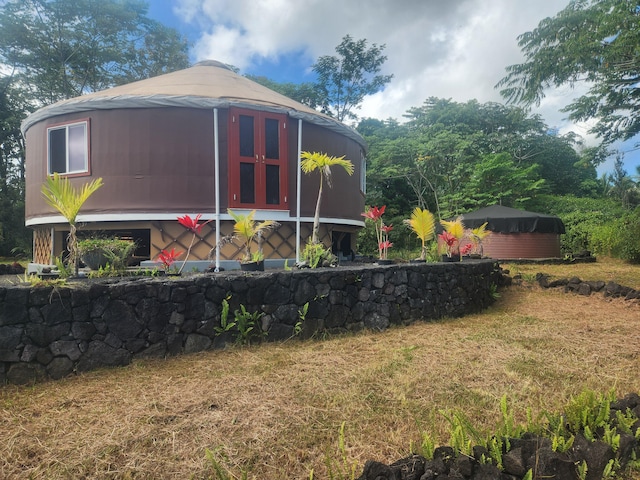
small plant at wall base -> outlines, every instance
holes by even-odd
[[[67,263],[73,267],[74,273],[77,277],[79,264],[77,230],[77,217],[81,208],[91,195],[103,185],[102,178],[98,178],[88,183],[83,184],[80,190],[75,189],[67,177],[60,177],[58,173],[54,173],[53,176],[48,176],[41,190],[47,204],[56,209],[67,221],[70,227],[70,231],[67,240],[67,248],[68,252]]]
[[[332,174],[332,167],[339,166],[343,168],[348,175],[353,175],[354,171],[354,167],[351,161],[344,158],[344,156],[340,157],[336,157],[330,156],[324,153],[314,152],[313,153],[305,151],[301,153],[301,168],[304,174],[310,174],[316,171],[320,172],[320,178],[318,194],[315,211],[312,238],[311,242],[315,244],[319,243],[319,227],[320,209],[322,198],[324,181],[330,189],[331,188]]]
[[[220,248],[236,239],[240,240],[242,244],[243,255],[240,261],[243,265],[254,262],[261,262],[264,258],[262,247],[263,240],[266,233],[279,228],[280,224],[272,220],[266,220],[259,222],[253,219],[257,210],[253,210],[246,214],[241,214],[228,209],[228,212],[235,222],[233,234],[223,237],[215,248]],[[256,242],[257,250],[252,252],[252,244]]]
[[[305,267],[315,269],[315,268],[336,266],[338,261],[337,257],[332,253],[330,249],[325,247],[324,244],[320,243],[315,244],[309,241],[305,246],[301,256],[302,263],[297,265],[300,269]]]
[[[173,267],[172,266],[177,260],[183,252],[182,251],[178,252],[175,251],[175,248],[173,248],[169,251],[163,249],[157,257],[157,262],[162,264],[162,267],[165,273],[169,273]]]

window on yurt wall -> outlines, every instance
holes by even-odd
[[[287,160],[286,115],[233,108],[230,111],[229,173],[229,204],[234,207],[257,208],[286,208],[287,200]]]
[[[67,124],[52,126],[47,129],[48,155],[48,174],[59,173],[64,174],[88,172],[89,162],[88,133],[88,121],[83,121]]]

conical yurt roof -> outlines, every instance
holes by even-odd
[[[42,120],[59,115],[93,110],[166,107],[211,108],[227,108],[233,106],[288,114],[292,117],[328,128],[351,138],[365,147],[365,141],[355,130],[330,117],[233,72],[229,67],[219,61],[207,60],[198,63],[189,68],[170,73],[61,101],[38,110],[24,120],[21,127],[23,134],[34,124]]]

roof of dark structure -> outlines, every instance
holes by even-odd
[[[554,233],[561,234],[565,233],[565,227],[561,219],[555,216],[525,211],[499,205],[493,205],[462,215],[464,225],[468,228],[476,228],[487,222],[487,230],[500,233]]]

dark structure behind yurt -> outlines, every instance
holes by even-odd
[[[499,205],[495,205],[462,215],[465,228],[476,228],[487,222],[486,229],[492,232],[483,242],[483,252],[485,256],[497,259],[533,259],[556,258],[561,257],[560,242],[560,235],[565,233],[565,227],[561,219],[555,216],[520,210]]]

